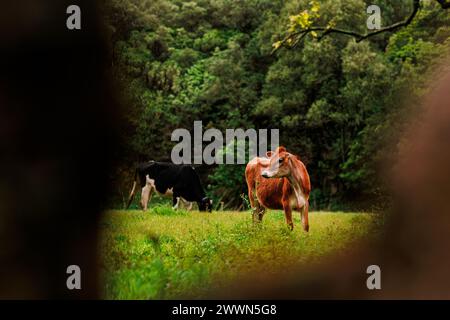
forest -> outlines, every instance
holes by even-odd
[[[372,4],[380,6],[382,28],[409,18],[417,1],[311,0],[202,0],[192,1],[170,0],[111,0],[103,7],[110,54],[110,71],[117,83],[125,116],[120,129],[120,144],[115,158],[117,171],[111,172],[112,198],[110,207],[122,207],[130,187],[137,162],[150,160],[169,161],[172,147],[171,134],[177,128],[192,129],[194,121],[201,120],[204,128],[216,128],[223,132],[228,128],[280,129],[280,143],[293,153],[298,154],[307,167],[311,177],[312,191],[309,203],[314,210],[381,210],[390,204],[389,181],[390,174],[407,145],[403,138],[412,121],[420,121],[420,117],[410,118],[421,112],[420,98],[426,93],[428,81],[450,50],[450,10],[445,10],[440,1],[423,0],[414,18],[407,25],[362,40],[342,33],[319,34],[310,31],[299,39],[289,37],[299,28],[326,26],[363,34],[367,32],[367,7]],[[215,206],[233,210],[247,209],[244,165],[198,165],[197,169],[209,196],[214,199]]]

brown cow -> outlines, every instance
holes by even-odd
[[[308,216],[309,200],[309,196],[311,188],[309,176],[305,166],[296,155],[287,152],[284,147],[278,147],[275,152],[267,152],[267,158],[262,158],[256,157],[248,163],[245,172],[248,189],[249,200],[253,211],[253,220],[256,222],[261,222],[266,208],[271,209],[283,209],[285,214],[287,224],[291,230],[293,229],[292,212],[292,208],[300,212],[302,224],[305,231],[309,230]]]

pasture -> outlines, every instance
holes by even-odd
[[[294,217],[295,230],[291,233],[287,228],[282,211],[271,211],[267,212],[262,225],[253,226],[250,212],[223,211],[208,213],[177,211],[165,206],[157,206],[144,213],[136,210],[106,212],[101,223],[101,269],[103,284],[103,297],[107,299],[168,299],[184,297],[193,298],[204,298],[211,287],[218,288],[246,273],[269,274],[293,264],[310,264],[318,262],[328,254],[344,252],[353,242],[363,239],[372,239],[380,235],[383,219],[379,214],[329,212],[311,212],[310,217],[311,231],[307,234],[302,230],[298,213]]]

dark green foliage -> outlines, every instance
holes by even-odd
[[[281,49],[271,56],[272,43],[280,39],[288,24],[289,17],[309,7],[309,1],[298,0],[282,1],[251,0],[227,1],[128,0],[111,2],[106,9],[111,32],[114,74],[122,83],[127,122],[124,126],[121,163],[116,180],[118,193],[126,194],[135,163],[140,160],[169,160],[174,143],[170,141],[171,133],[176,128],[192,128],[194,120],[202,120],[204,128],[214,127],[224,132],[225,128],[280,128],[280,144],[300,156],[307,165],[312,181],[312,207],[340,208],[386,201],[384,177],[377,174],[379,168],[388,175],[398,153],[398,143],[410,115],[419,109],[419,99],[425,91],[427,76],[447,52],[450,44],[450,14],[431,1],[424,1],[423,7],[411,25],[394,33],[387,33],[359,43],[344,35],[330,35],[319,41],[308,37],[294,50]],[[242,204],[242,193],[246,192],[244,166],[219,165],[201,169],[204,184],[217,203],[223,201],[225,206],[239,208]],[[320,0],[320,17],[318,23],[325,24],[331,21],[340,28],[364,31],[367,1],[359,0]],[[384,25],[403,20],[412,9],[408,1],[379,1]]]

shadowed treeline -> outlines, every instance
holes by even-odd
[[[430,71],[440,64],[450,46],[450,15],[434,0],[378,1],[383,27],[395,25],[414,14],[414,18],[403,27],[371,33],[369,39],[357,42],[367,30],[367,9],[370,4],[367,0],[262,0],[229,1],[225,0],[197,0],[188,2],[176,0],[111,0],[106,2],[106,23],[112,34],[108,42],[114,54],[112,69],[120,83],[127,110],[124,120],[123,153],[115,172],[114,191],[110,207],[122,208],[121,200],[131,184],[132,168],[139,162],[150,160],[167,161],[176,143],[170,139],[175,129],[184,128],[193,134],[195,121],[202,121],[203,131],[214,128],[224,134],[227,129],[279,129],[279,143],[300,157],[308,169],[312,185],[310,206],[312,210],[379,211],[389,208],[390,194],[386,192],[386,176],[376,174],[384,163],[394,161],[398,152],[396,145],[410,114],[420,107],[417,102],[422,97]],[[226,210],[240,210],[246,206],[247,187],[244,178],[245,165],[200,165],[200,175],[210,197],[217,203],[223,202]],[[306,26],[332,28],[326,31],[312,30]],[[350,35],[338,34],[335,29],[352,31]],[[233,149],[230,145],[223,150],[225,155],[230,155]],[[203,151],[209,144],[207,140],[203,142]],[[398,103],[407,99],[411,103]]]

